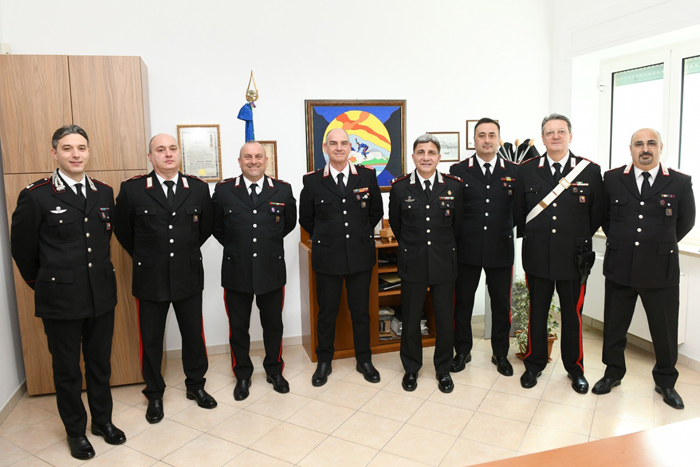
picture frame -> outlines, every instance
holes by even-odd
[[[427,132],[434,136],[439,140],[441,148],[441,162],[460,162],[460,132]]]
[[[405,140],[406,116],[406,100],[305,100],[307,140],[307,166],[309,171],[314,171],[324,167],[328,160],[323,151],[323,144],[326,134],[334,128],[343,128],[348,132],[352,149],[349,159],[352,163],[373,167],[377,173],[377,180],[382,191],[390,191],[392,179],[405,174],[406,146]]]
[[[278,178],[277,153],[277,141],[273,140],[266,141],[255,141],[264,147],[267,158],[267,165],[265,170],[265,174],[269,177],[277,179]]]
[[[474,137],[474,133],[476,125],[479,120],[466,120],[466,149],[471,150],[475,150]],[[493,120],[497,122],[499,120]]]
[[[190,125],[177,125],[177,136],[182,158],[181,163],[181,169],[183,173],[196,176],[207,182],[217,182],[222,180],[222,173],[220,128],[220,124],[194,124]]]

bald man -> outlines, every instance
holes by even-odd
[[[164,333],[168,311],[173,306],[182,338],[182,359],[187,390],[186,397],[195,400],[201,408],[214,408],[218,404],[204,389],[208,361],[203,331],[202,310],[202,295],[204,276],[200,247],[211,235],[213,227],[213,213],[208,184],[195,177],[180,173],[181,155],[177,141],[171,136],[159,133],[150,140],[148,158],[154,169],[151,173],[134,177],[122,182],[115,209],[114,233],[133,260],[132,294],[136,297],[139,319],[142,373],[147,387],[142,391],[149,401],[145,419],[150,423],[157,423],[164,417],[163,396],[166,385],[161,374]]]

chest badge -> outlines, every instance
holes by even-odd
[[[57,214],[61,214],[67,211],[67,209],[61,209],[61,207],[59,206],[57,206],[56,209],[51,211],[52,213]]]
[[[416,200],[409,195],[407,199],[404,201],[409,202],[413,202]]]

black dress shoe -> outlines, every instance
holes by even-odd
[[[543,373],[539,372],[535,373],[535,372],[527,370],[523,374],[520,379],[521,385],[524,388],[528,389],[534,387],[537,383],[537,378]]]
[[[656,385],[655,387],[655,391],[663,396],[663,401],[668,405],[673,408],[678,409],[683,409],[684,405],[683,401],[681,397],[674,388],[663,388]]]
[[[589,384],[586,379],[583,375],[577,376],[573,376],[568,373],[568,377],[572,382],[572,387],[574,391],[580,394],[586,394],[589,388]]]
[[[451,364],[450,372],[459,372],[465,369],[466,364],[471,361],[471,357],[470,353],[468,354],[456,354]]]
[[[446,393],[451,393],[454,388],[454,384],[451,377],[449,373],[445,374],[435,374],[438,381],[438,388],[441,392]]]
[[[357,363],[356,368],[357,371],[363,374],[365,380],[371,383],[380,383],[380,374],[376,369],[370,361],[366,363]]]
[[[505,376],[513,376],[513,368],[509,361],[508,361],[507,357],[502,357],[492,356],[491,362],[495,364],[499,373]]]
[[[94,457],[95,453],[94,449],[89,441],[85,435],[76,437],[72,437],[68,436],[67,439],[70,449],[72,457],[82,460],[86,460]]]
[[[611,392],[612,388],[620,385],[622,381],[613,379],[614,378],[602,377],[599,381],[595,383],[594,387],[592,389],[592,393],[599,395],[607,394]]]
[[[163,399],[154,399],[149,401],[148,407],[146,413],[146,418],[149,423],[154,424],[159,422],[163,419],[164,415],[163,408]]]
[[[196,399],[198,407],[209,409],[215,408],[218,405],[215,399],[210,395],[203,389],[197,389],[195,390],[187,390],[186,397],[191,400]]]
[[[272,384],[275,391],[283,394],[287,393],[291,390],[287,381],[281,374],[277,375],[270,375],[268,374],[266,378],[267,382]]]
[[[238,379],[233,392],[233,396],[236,401],[241,401],[246,399],[249,395],[249,390],[251,383],[251,379],[244,379],[240,378],[242,379]]]
[[[316,370],[312,376],[312,385],[317,388],[326,384],[328,375],[332,374],[332,367],[330,362],[318,362]]]
[[[417,373],[406,372],[403,378],[402,382],[402,386],[405,391],[411,392],[416,390],[417,386]]]
[[[101,436],[104,438],[105,442],[111,445],[117,445],[122,444],[126,441],[126,437],[123,431],[119,429],[111,423],[107,423],[102,425],[92,423],[91,428],[92,434],[96,436]]]

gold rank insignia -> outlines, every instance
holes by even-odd
[[[453,195],[452,194],[451,190],[448,190],[447,194],[449,195]]]

